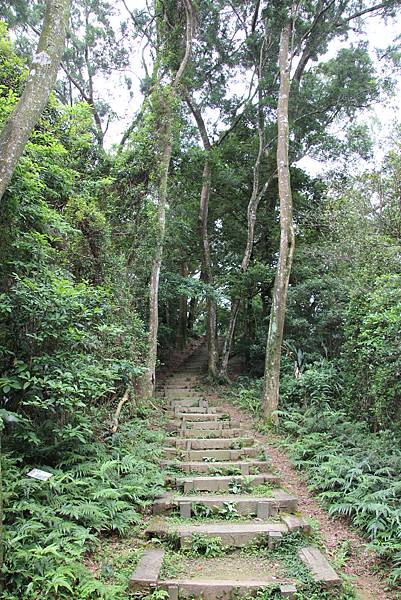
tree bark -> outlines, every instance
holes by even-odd
[[[205,161],[202,179],[202,187],[199,214],[198,218],[200,235],[202,241],[203,255],[203,263],[202,270],[205,276],[205,282],[212,286],[213,280],[212,265],[210,247],[208,232],[208,212],[211,183],[211,168],[209,150]],[[207,333],[208,355],[208,373],[210,377],[214,379],[217,375],[218,359],[217,332],[217,308],[216,301],[209,296],[207,299]]]
[[[69,0],[47,0],[43,28],[23,93],[16,106],[6,122],[0,134],[0,201],[11,179],[15,168],[23,152],[31,132],[39,119],[45,107],[54,84],[64,47],[70,4]]]
[[[281,31],[279,56],[280,86],[277,112],[278,130],[277,153],[278,184],[280,207],[280,245],[278,262],[272,297],[272,304],[266,350],[264,385],[262,401],[265,417],[277,424],[278,418],[276,413],[279,403],[279,389],[281,354],[287,295],[295,244],[295,239],[292,212],[292,197],[289,166],[289,132],[288,111],[290,87],[290,69],[289,48],[291,33],[291,23],[289,19]]]
[[[195,119],[204,148],[206,154],[202,178],[202,185],[198,221],[199,232],[202,243],[202,272],[204,276],[204,281],[211,286],[213,283],[213,274],[212,263],[208,230],[208,214],[212,175],[211,160],[210,156],[212,148],[203,118],[200,110],[193,99],[187,94],[186,99],[187,103]],[[209,376],[214,380],[218,374],[218,360],[217,325],[217,308],[216,301],[209,296],[206,303],[207,317],[208,370]]]
[[[177,334],[176,343],[178,349],[181,350],[185,349],[187,334],[188,308],[188,299],[186,295],[180,295],[179,314],[179,318]],[[181,276],[184,278],[188,277],[188,265],[184,260],[181,264]]]
[[[159,318],[158,305],[159,284],[164,245],[167,195],[168,191],[168,176],[172,151],[174,110],[173,102],[177,96],[177,89],[180,84],[190,57],[195,19],[194,9],[191,0],[185,0],[186,26],[186,41],[185,52],[171,86],[170,95],[166,99],[163,118],[159,134],[160,144],[162,149],[160,161],[158,166],[159,178],[157,194],[157,226],[156,245],[151,274],[149,305],[149,326],[147,367],[145,375],[142,381],[142,391],[145,398],[151,397],[154,393],[156,380],[155,375],[157,356],[157,343]]]
[[[269,184],[270,178],[260,190],[260,174],[262,158],[265,153],[265,144],[264,123],[262,103],[262,93],[259,86],[258,117],[258,131],[259,143],[258,152],[253,171],[253,187],[247,210],[247,239],[241,266],[241,274],[243,275],[248,269],[252,256],[254,240],[254,233],[258,206]],[[230,316],[227,333],[225,337],[220,366],[219,373],[220,378],[229,381],[227,370],[232,347],[237,319],[241,301],[238,297],[233,299],[231,306]],[[262,61],[262,51],[259,66],[259,82],[262,77]]]

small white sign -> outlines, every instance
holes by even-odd
[[[34,468],[29,472],[27,474],[28,478],[29,477],[43,481],[46,481],[53,476],[53,474],[39,469]]]

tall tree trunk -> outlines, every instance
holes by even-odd
[[[212,265],[210,247],[208,232],[208,212],[211,183],[211,172],[210,155],[206,156],[202,178],[202,187],[199,214],[198,218],[200,235],[202,241],[203,257],[203,264],[202,269],[206,283],[212,286],[213,280]],[[216,378],[217,374],[218,358],[217,335],[217,310],[216,301],[212,298],[208,296],[206,305],[207,309],[207,333],[208,355],[208,373],[212,378]]]
[[[243,275],[248,269],[252,255],[254,239],[254,233],[258,206],[269,184],[270,178],[260,190],[260,172],[262,159],[265,152],[265,146],[264,123],[262,103],[262,93],[259,87],[258,118],[258,129],[259,143],[258,152],[253,171],[253,187],[247,210],[247,239],[241,266],[241,274]],[[232,347],[237,319],[241,301],[239,297],[232,299],[230,316],[227,333],[225,337],[219,373],[220,377],[228,381],[227,369]],[[262,74],[262,50],[259,66],[259,81],[261,80]]]
[[[210,156],[212,148],[201,112],[192,98],[187,95],[186,98],[187,103],[196,121],[206,154],[202,178],[202,185],[198,220],[200,237],[202,242],[202,272],[204,276],[204,281],[211,286],[213,283],[213,273],[210,246],[208,231],[208,215],[212,173]],[[219,354],[218,350],[217,331],[217,306],[216,301],[209,296],[206,303],[207,317],[208,370],[208,373],[211,378],[216,379],[218,372],[218,358]]]
[[[171,160],[174,112],[173,105],[177,95],[177,88],[180,84],[190,57],[193,37],[195,16],[192,0],[184,0],[186,16],[186,43],[185,52],[170,89],[166,91],[165,105],[161,128],[159,133],[160,145],[162,149],[160,161],[158,168],[159,175],[157,205],[158,209],[157,224],[156,245],[151,274],[149,305],[149,327],[147,369],[142,382],[142,391],[145,398],[153,396],[156,382],[155,374],[157,355],[158,322],[159,322],[158,304],[159,284],[164,244],[166,216],[166,207],[168,188],[168,174]]]
[[[31,132],[39,119],[45,107],[54,84],[64,47],[69,10],[70,0],[47,0],[42,32],[23,93],[16,106],[6,122],[0,134],[0,201],[10,181],[15,168],[23,152]]]
[[[179,317],[177,334],[176,343],[178,349],[181,350],[185,349],[187,334],[188,306],[188,299],[186,295],[180,295],[179,313]],[[181,276],[184,278],[188,277],[188,265],[184,260],[181,264]]]
[[[280,86],[277,112],[278,132],[277,155],[278,182],[280,206],[280,245],[278,262],[272,297],[272,302],[266,352],[263,398],[263,409],[266,417],[276,423],[278,419],[275,412],[278,408],[281,354],[287,295],[295,244],[295,239],[292,214],[292,198],[289,165],[289,133],[288,110],[290,87],[290,67],[289,48],[291,33],[291,21],[289,20],[283,28],[281,34],[279,56]]]

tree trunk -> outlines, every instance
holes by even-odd
[[[27,81],[21,97],[5,124],[0,135],[0,200],[2,198],[31,133],[45,107],[56,78],[64,46],[69,10],[69,0],[47,0],[43,27],[36,52],[34,56]]]
[[[188,300],[186,295],[180,295],[179,316],[177,335],[176,344],[179,350],[183,350],[186,345],[187,330],[188,308]],[[188,277],[188,265],[184,260],[181,264],[181,276],[184,278]]]
[[[205,276],[205,282],[212,286],[213,280],[210,246],[208,232],[208,212],[211,182],[211,170],[210,157],[208,153],[205,161],[202,179],[202,185],[199,215],[199,228],[203,251],[203,263],[202,270]],[[209,296],[207,299],[207,332],[208,354],[208,373],[211,378],[216,378],[217,374],[218,358],[217,335],[217,310],[216,301]]]
[[[291,22],[288,21],[281,32],[279,58],[280,80],[280,86],[277,113],[278,129],[277,156],[278,182],[280,206],[280,245],[278,262],[272,297],[272,304],[266,350],[265,373],[264,377],[263,404],[264,415],[275,423],[279,420],[275,412],[278,408],[281,353],[284,326],[287,295],[295,244],[295,239],[292,215],[292,198],[288,154],[289,136],[288,110],[290,87],[290,70],[289,47],[291,32]]]
[[[165,104],[160,133],[160,144],[162,149],[158,172],[159,172],[157,208],[158,206],[156,245],[151,274],[149,305],[149,329],[148,346],[147,369],[142,381],[142,391],[145,398],[149,398],[154,394],[155,386],[155,374],[157,355],[157,342],[159,317],[158,308],[158,302],[159,282],[163,253],[165,233],[166,209],[168,186],[168,175],[171,159],[173,135],[173,124],[174,116],[173,107],[174,101],[177,96],[177,88],[180,84],[190,57],[195,19],[194,10],[191,0],[184,0],[186,16],[186,41],[185,52],[169,91],[164,88],[165,96]]]
[[[206,154],[202,178],[202,185],[198,220],[200,237],[202,242],[202,272],[204,275],[204,280],[211,286],[213,283],[213,273],[209,239],[208,232],[208,215],[212,173],[210,155],[212,148],[202,115],[193,98],[188,95],[186,97],[187,103],[196,121]],[[207,317],[208,370],[209,376],[213,379],[217,378],[218,370],[218,355],[219,357],[217,338],[217,308],[216,301],[209,296],[206,303]]]
[[[190,299],[188,315],[187,324],[187,330],[189,333],[193,332],[194,322],[195,324],[196,315],[198,304],[198,299],[194,297]]]
[[[252,255],[254,239],[254,233],[258,206],[269,184],[270,179],[266,182],[260,191],[260,172],[262,159],[265,152],[264,122],[262,104],[262,93],[259,86],[258,119],[258,127],[259,145],[258,152],[253,171],[253,187],[247,210],[247,239],[241,266],[241,274],[243,275],[248,269]],[[240,305],[240,298],[235,298],[232,302],[228,330],[224,342],[219,373],[220,377],[228,381],[227,369],[232,347],[237,319]],[[262,51],[259,66],[259,82],[262,77]]]

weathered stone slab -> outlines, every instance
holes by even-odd
[[[196,414],[199,416],[202,414],[216,414],[216,408],[212,407],[209,407],[207,403],[202,406],[190,406],[186,407],[178,406],[175,407],[175,416],[177,417],[181,414]]]
[[[173,466],[178,467],[183,471],[189,473],[195,472],[202,473],[214,472],[217,469],[224,469],[231,468],[240,470],[242,475],[249,475],[252,468],[264,469],[265,470],[269,468],[270,464],[269,462],[253,460],[249,461],[229,461],[207,462],[202,461],[184,462],[180,462],[168,460],[165,460],[160,463],[164,467],[169,467]]]
[[[253,445],[254,439],[250,437],[243,438],[224,438],[204,439],[186,438],[188,439],[176,438],[169,438],[170,443],[178,448],[192,450],[226,449],[230,449],[240,443],[242,447],[249,447]]]
[[[184,494],[188,493],[195,490],[200,491],[215,492],[228,491],[233,481],[240,483],[245,481],[243,476],[206,476],[202,477],[176,478],[176,486],[184,488]],[[247,485],[253,487],[260,484],[267,483],[277,484],[281,479],[276,475],[268,474],[263,474],[247,476]]]
[[[285,584],[280,586],[280,592],[282,597],[284,598],[288,598],[292,600],[296,598],[297,589],[295,585],[293,584]]]
[[[201,393],[193,391],[192,392],[190,388],[189,389],[185,389],[181,390],[177,389],[165,389],[164,396],[165,394],[166,399],[195,398],[202,398],[203,396]]]
[[[231,428],[227,429],[208,430],[202,429],[192,429],[192,428],[180,432],[182,437],[187,438],[193,438],[204,439],[207,435],[207,438],[223,438],[244,437],[250,433],[244,429],[240,428],[232,429]]]
[[[225,495],[221,494],[194,495],[182,496],[169,493],[155,500],[153,506],[153,514],[165,514],[178,507],[183,503],[191,503],[191,505],[201,504],[210,508],[218,510],[226,503],[234,504],[239,514],[244,515],[258,515],[258,508],[260,504],[269,506],[268,517],[275,515],[284,510],[288,512],[297,510],[297,498],[288,494],[282,490],[278,489],[274,489],[269,497],[260,496],[229,494]]]
[[[271,579],[263,579],[262,577],[258,580],[242,580],[240,581],[228,579],[224,580],[202,579],[199,580],[195,579],[169,580],[160,583],[160,588],[169,592],[169,600],[176,600],[177,596],[170,595],[170,589],[177,590],[178,597],[183,599],[222,600],[230,600],[233,598],[244,598],[250,595],[255,595],[258,591],[271,585]]]
[[[188,398],[184,399],[179,399],[171,400],[170,405],[173,410],[177,407],[186,407],[199,406],[199,399],[197,398]]]
[[[260,523],[228,523],[224,522],[181,525],[166,525],[157,520],[153,523],[151,521],[146,532],[147,537],[157,537],[162,538],[168,535],[175,534],[180,540],[181,547],[190,547],[192,535],[196,534],[200,534],[207,537],[216,537],[220,538],[223,544],[234,547],[242,547],[247,545],[258,538],[266,538],[267,543],[270,544],[270,537],[275,544],[287,530],[284,524],[274,522]]]
[[[311,531],[311,525],[303,517],[299,517],[294,515],[289,515],[283,514],[281,517],[282,521],[286,524],[288,529],[290,532],[299,530],[308,535]]]
[[[318,548],[311,546],[299,550],[299,556],[306,566],[311,570],[312,576],[315,581],[320,583],[324,586],[329,587],[335,586],[341,584],[341,579],[331,566],[327,559]]]
[[[176,417],[186,422],[192,421],[190,422],[203,421],[201,422],[217,421],[222,419],[221,415],[217,413],[211,413],[203,412],[199,414],[187,412],[184,412],[176,412]]]
[[[187,459],[189,461],[203,461],[208,458],[215,459],[218,461],[238,461],[246,457],[251,458],[255,458],[258,454],[258,447],[246,447],[239,449],[226,449],[196,450],[184,451],[183,460]]]
[[[135,591],[145,591],[148,589],[157,585],[165,551],[162,549],[157,549],[153,550],[146,550],[138,564],[136,569],[130,580],[130,588]]]

